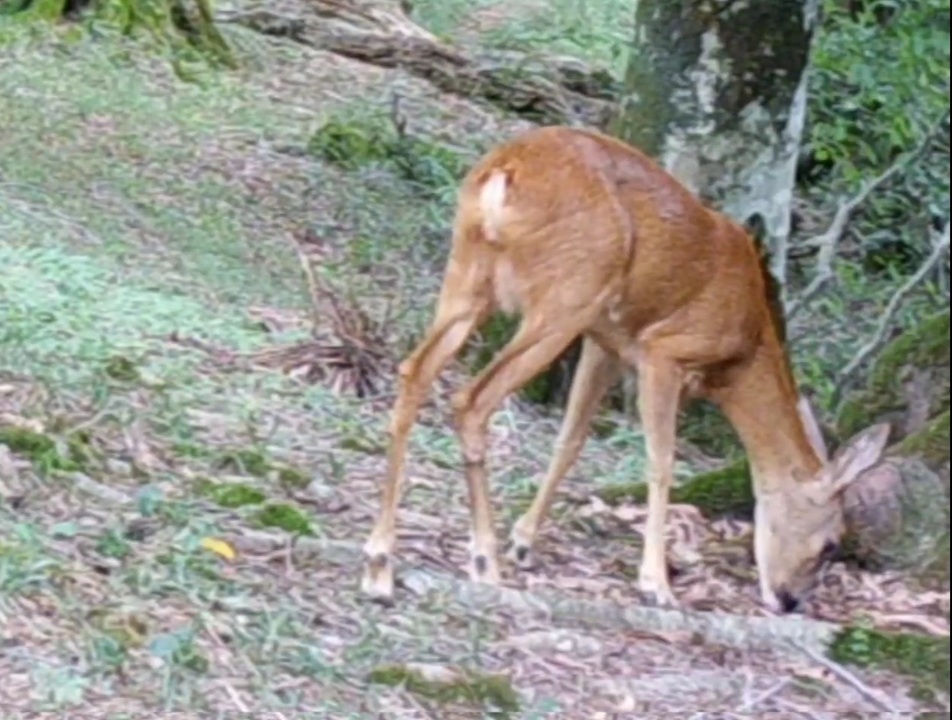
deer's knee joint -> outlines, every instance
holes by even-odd
[[[453,394],[450,401],[454,414],[454,420],[458,427],[462,417],[469,409],[471,405],[471,396],[467,389],[462,389]]]
[[[463,451],[464,459],[467,465],[480,465],[484,462],[486,442],[485,423],[480,419],[469,401],[468,395],[461,392],[454,399],[455,411],[454,415],[455,427]]]
[[[401,382],[407,382],[413,375],[415,371],[415,363],[413,357],[408,357],[399,363],[397,370],[398,377]]]

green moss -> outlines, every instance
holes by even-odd
[[[315,535],[308,517],[302,511],[288,504],[270,503],[259,509],[254,516],[254,520],[260,527],[276,527],[293,534],[311,536]]]
[[[936,691],[949,692],[950,662],[950,638],[907,633],[888,633],[861,627],[847,627],[839,632],[830,647],[829,654],[832,659],[840,663],[889,671],[912,678],[920,694],[931,694]]]
[[[107,361],[104,366],[104,373],[110,378],[116,381],[126,383],[136,383],[140,381],[141,377],[137,367],[134,362],[123,356],[114,356]]]
[[[372,438],[362,434],[350,434],[343,437],[339,442],[339,446],[343,449],[370,455],[378,455],[385,454],[387,450],[386,445],[378,439]]]
[[[926,426],[902,440],[892,451],[897,455],[919,457],[931,468],[950,461],[950,412],[947,408],[945,412],[930,421]]]
[[[185,441],[175,442],[171,447],[172,451],[177,455],[181,457],[200,459],[212,459],[215,455],[214,451],[210,448],[193,442]]]
[[[263,503],[266,498],[265,494],[259,489],[240,483],[231,483],[217,484],[207,480],[198,482],[198,492],[207,497],[220,506],[227,508],[236,508],[249,505],[255,505]]]
[[[303,470],[290,466],[282,466],[277,469],[278,479],[282,486],[288,489],[305,489],[310,486],[311,480],[311,476]]]
[[[901,388],[904,368],[911,367],[935,370],[930,395],[930,416],[950,410],[949,375],[950,352],[949,347],[950,317],[949,310],[934,316],[902,334],[886,346],[874,364],[865,388],[846,400],[840,409],[837,425],[840,436],[845,438],[853,435],[861,429],[886,413],[902,410],[907,402],[902,396]]]
[[[671,489],[671,502],[695,505],[708,517],[719,517],[724,516],[748,518],[752,515],[754,500],[752,485],[747,461],[740,461],[725,468],[697,475]],[[647,501],[648,487],[643,481],[608,485],[598,489],[597,496],[608,504],[613,505],[626,501],[642,504]]]
[[[71,436],[66,442],[65,453],[61,451],[54,439],[46,435],[25,428],[9,426],[0,428],[0,444],[6,445],[12,451],[29,459],[40,474],[46,475],[53,471],[73,471],[81,469],[83,462],[89,458],[82,436]]]
[[[12,450],[29,458],[34,459],[45,454],[56,450],[54,441],[45,435],[23,428],[11,426],[0,428],[0,444],[4,444]]]
[[[236,471],[244,474],[262,477],[271,469],[271,463],[262,451],[251,449],[238,449],[221,454],[215,462],[215,467],[220,470]]]
[[[472,671],[453,671],[448,679],[429,679],[420,671],[404,665],[389,665],[375,668],[368,678],[371,683],[403,688],[412,693],[440,703],[463,703],[483,708],[490,707],[495,710],[493,716],[502,718],[509,717],[509,713],[518,712],[521,706],[518,694],[507,676],[499,674],[488,674]]]

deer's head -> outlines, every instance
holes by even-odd
[[[808,435],[823,464],[820,470],[811,477],[800,477],[795,473],[758,498],[755,510],[755,534],[754,545],[763,602],[771,609],[784,612],[794,611],[818,581],[825,565],[835,556],[845,529],[843,496],[846,489],[879,460],[888,439],[890,428],[888,424],[877,424],[855,435],[829,460],[819,429],[806,401],[801,401],[800,412]]]

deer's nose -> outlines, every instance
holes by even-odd
[[[798,609],[800,602],[798,598],[785,589],[781,589],[777,594],[777,598],[782,612],[789,613],[796,611]]]

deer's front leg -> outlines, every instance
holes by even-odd
[[[676,606],[677,602],[670,588],[667,570],[665,543],[665,531],[670,491],[673,481],[677,418],[682,385],[680,369],[673,363],[662,358],[648,357],[638,365],[639,381],[638,406],[646,442],[647,460],[648,504],[643,556],[639,574],[639,588],[649,600],[659,605]]]

